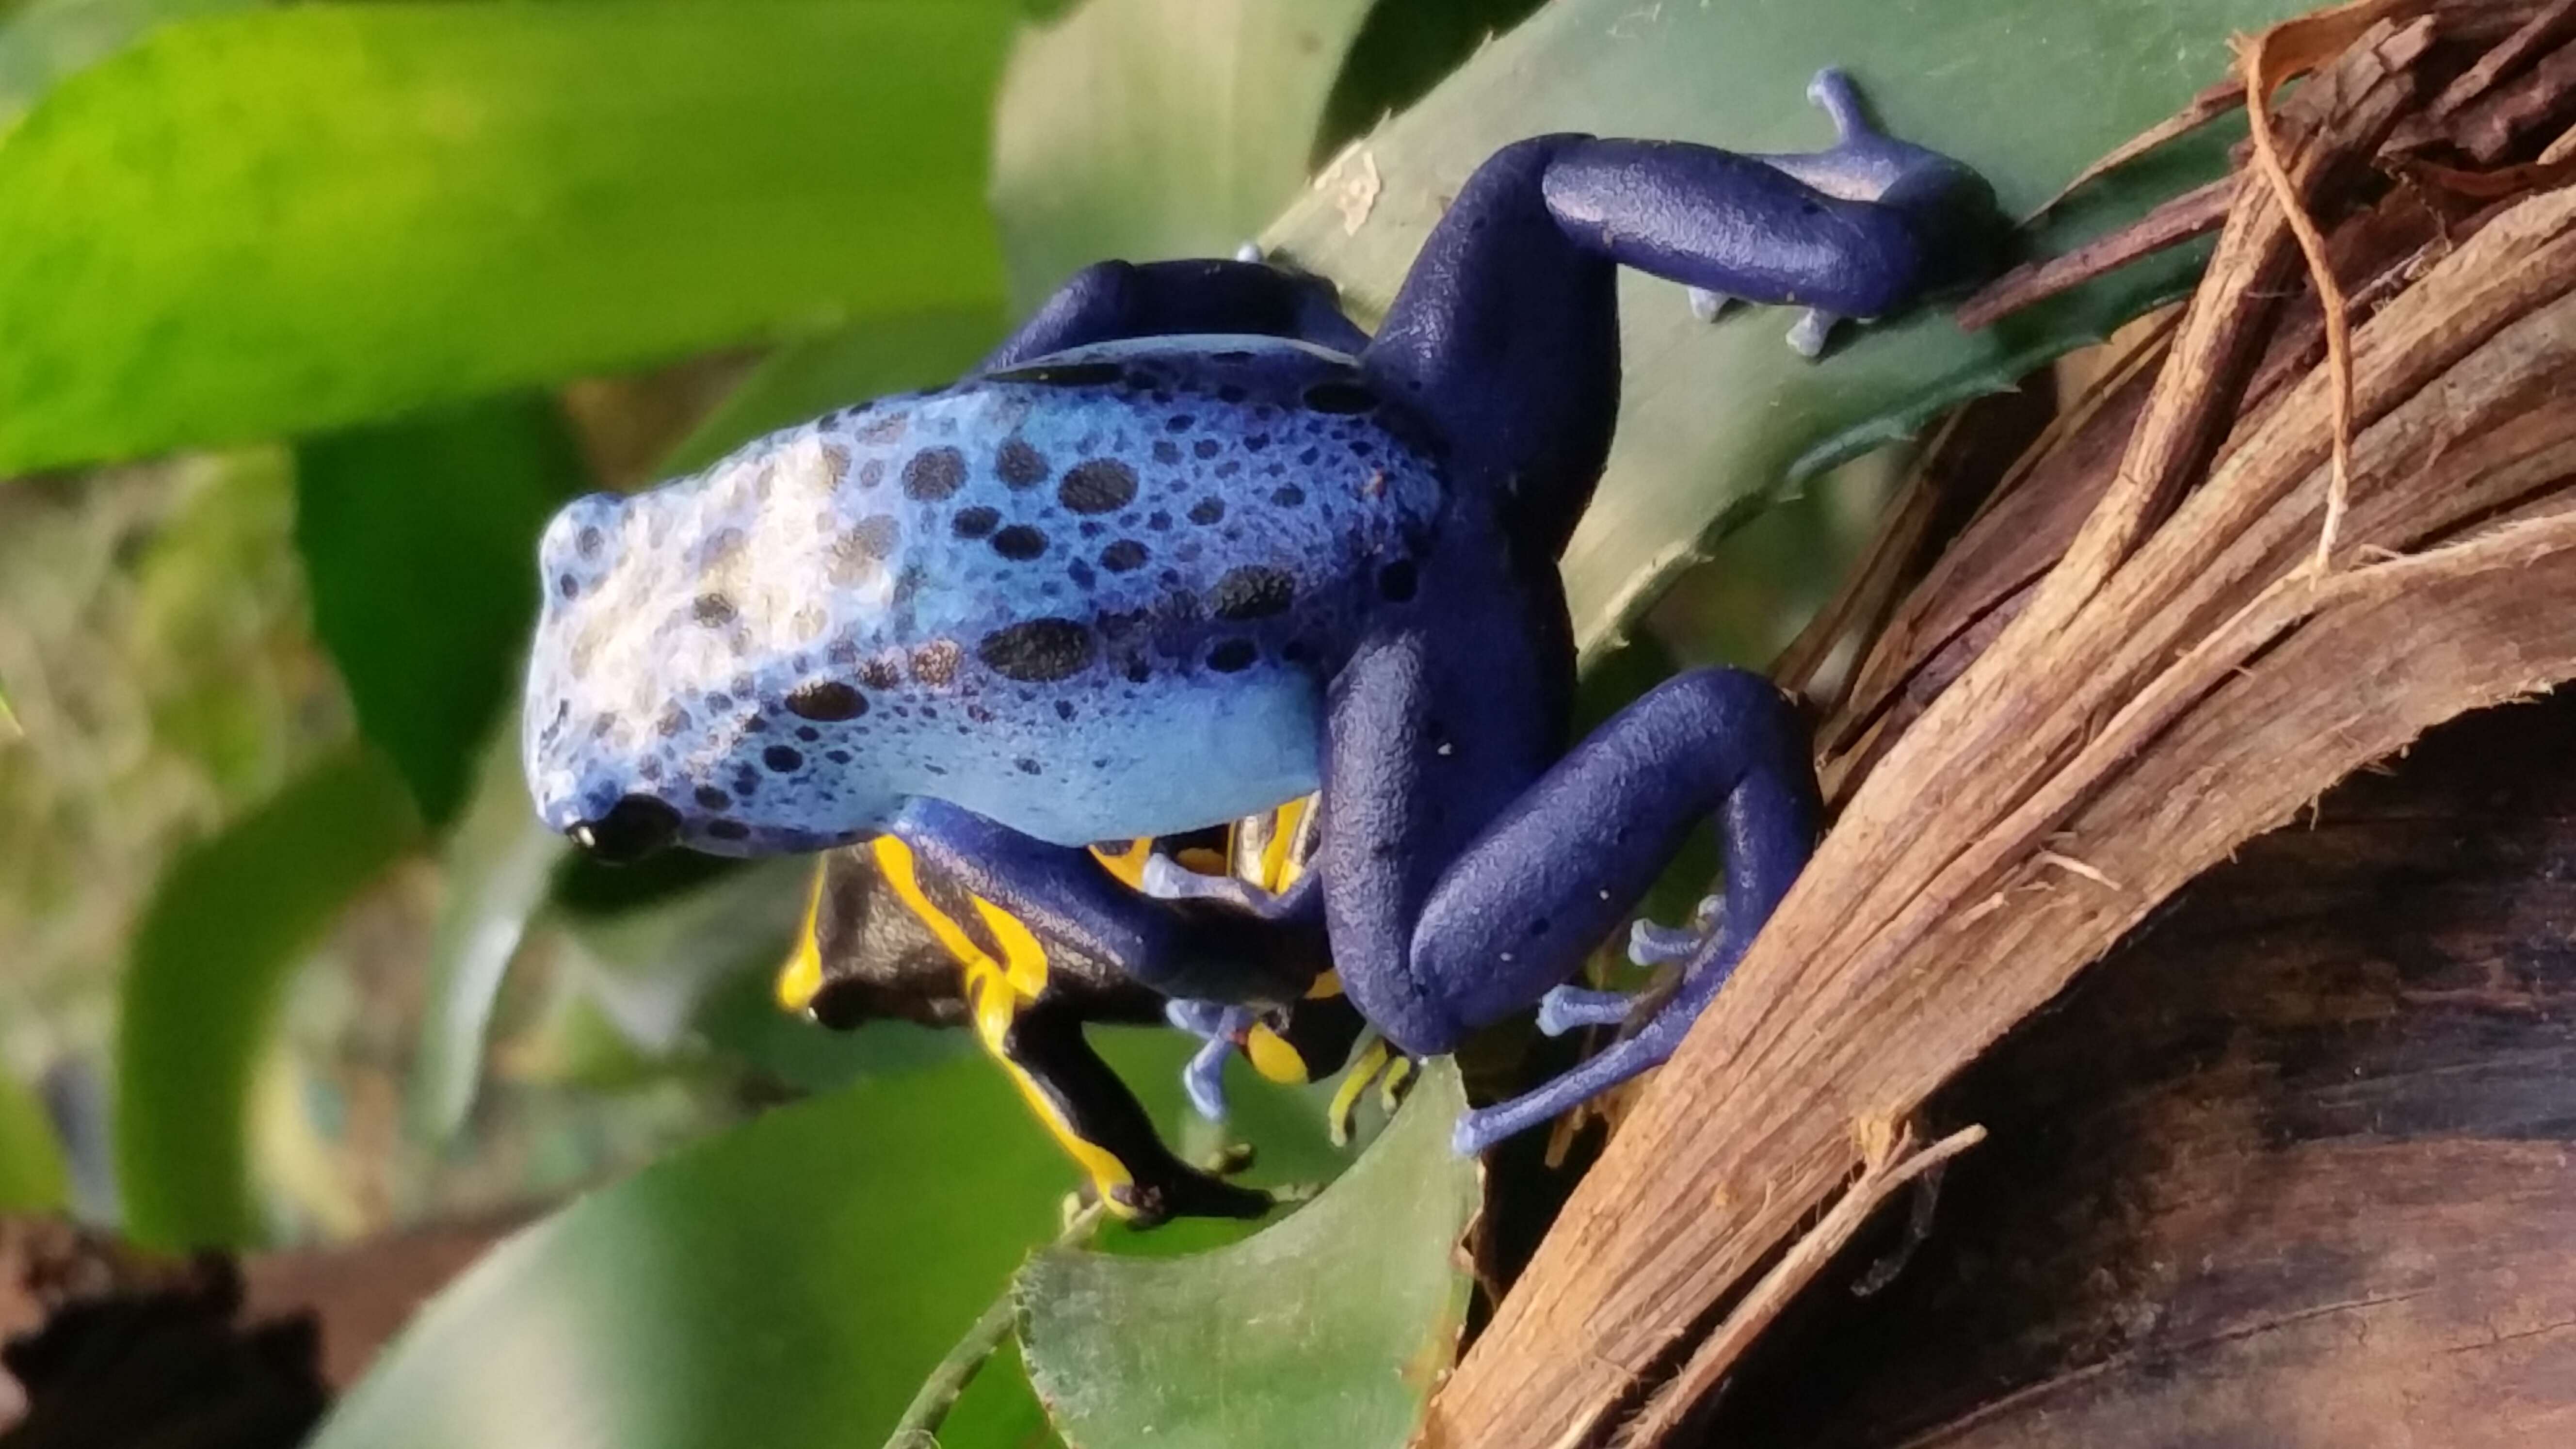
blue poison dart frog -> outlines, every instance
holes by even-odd
[[[678,844],[735,856],[813,851],[887,835],[930,871],[1171,998],[1275,1009],[1299,1000],[1321,952],[1366,1022],[1407,1055],[1444,1054],[1481,1026],[1547,1001],[1547,1023],[1623,1023],[1616,1043],[1533,1091],[1464,1116],[1454,1139],[1467,1152],[1543,1121],[1665,1059],[1808,859],[1820,813],[1803,733],[1791,704],[1757,675],[1703,668],[1667,680],[1577,743],[1567,739],[1575,653],[1556,558],[1587,506],[1608,454],[1620,381],[1615,283],[1622,266],[1735,300],[1810,308],[1809,338],[1834,317],[1880,317],[1987,274],[2005,233],[1986,184],[1962,163],[1868,130],[1848,82],[1828,71],[1811,88],[1841,136],[1822,153],[1755,157],[1696,144],[1550,135],[1505,146],[1463,183],[1371,337],[1339,315],[1328,287],[1254,262],[1104,263],[1081,272],[973,374],[950,387],[838,409],[646,494],[576,500],[542,540],[545,604],[529,666],[524,763],[542,818],[608,860]],[[1695,827],[1722,835],[1725,911],[1684,962],[1679,988],[1647,1005],[1564,985]],[[1318,791],[1313,866],[1283,893],[1204,879],[1176,902],[1128,890],[1085,844],[1180,834],[1254,813]]]
[[[780,1004],[840,1030],[887,1018],[974,1027],[983,1045],[1008,1071],[1041,1121],[1086,1173],[1094,1195],[1117,1214],[1143,1227],[1173,1216],[1255,1216],[1269,1208],[1272,1198],[1184,1164],[1165,1148],[1140,1104],[1084,1039],[1088,1022],[1144,1024],[1172,1020],[1207,1043],[1184,1074],[1193,1101],[1211,1119],[1225,1116],[1221,1071],[1238,1050],[1266,1077],[1293,1084],[1341,1071],[1366,1031],[1321,959],[1301,1000],[1265,1011],[1166,1000],[1141,984],[1135,970],[1088,954],[1084,942],[1057,937],[1044,919],[1025,921],[923,862],[901,836],[886,835],[821,856],[800,939],[777,980]],[[1189,869],[1238,873],[1272,891],[1292,882],[1300,863],[1293,850],[1306,807],[1302,800],[1226,830],[1093,852],[1105,867],[1133,888],[1146,858],[1158,847]],[[1382,1042],[1371,1041],[1329,1109],[1336,1142],[1346,1140],[1357,1101],[1373,1079],[1403,1072]]]

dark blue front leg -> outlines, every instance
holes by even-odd
[[[978,371],[996,371],[1070,348],[1143,337],[1200,334],[1237,334],[1288,337],[1356,356],[1368,338],[1339,311],[1334,287],[1327,281],[1256,262],[1185,260],[1135,264],[1113,261],[1088,266],[1065,283],[1010,339],[983,361]]]

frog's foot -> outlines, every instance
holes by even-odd
[[[1177,999],[1165,1003],[1166,1023],[1201,1040],[1202,1044],[1182,1070],[1184,1089],[1195,1111],[1211,1122],[1224,1122],[1229,1110],[1223,1079],[1225,1066],[1257,1018],[1250,1008],[1209,1001]]]
[[[1541,1001],[1540,1022],[1546,1031],[1553,1016],[1563,1030],[1575,1025],[1634,1024],[1634,1031],[1574,1068],[1526,1094],[1462,1116],[1453,1132],[1453,1146],[1461,1153],[1479,1153],[1496,1142],[1536,1126],[1660,1064],[1671,1055],[1701,1011],[1725,983],[1751,939],[1751,932],[1735,933],[1724,928],[1725,911],[1703,902],[1699,918],[1711,925],[1696,934],[1681,980],[1667,995],[1650,990],[1636,996],[1560,986]]]

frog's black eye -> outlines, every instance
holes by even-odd
[[[607,864],[631,864],[675,843],[683,827],[679,813],[665,802],[649,796],[630,794],[619,799],[605,815],[596,820],[576,822],[565,831],[574,843],[595,858]]]

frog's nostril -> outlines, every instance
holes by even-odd
[[[610,864],[634,863],[676,842],[683,824],[677,811],[665,802],[649,796],[631,794],[620,798],[601,818],[574,822],[564,831],[573,842],[595,858]]]

